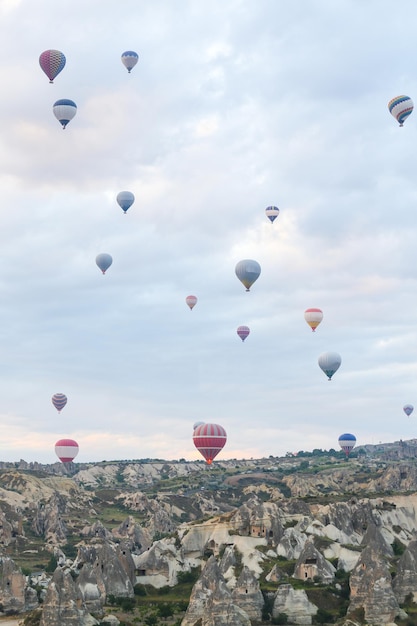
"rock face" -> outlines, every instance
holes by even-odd
[[[34,609],[38,606],[38,601],[35,589],[26,586],[26,578],[17,567],[12,559],[5,557],[0,557],[0,602],[3,614],[15,614]]]
[[[393,587],[394,593],[399,603],[402,604],[407,596],[411,593],[414,603],[417,599],[417,540],[413,540],[408,545],[401,557],[398,564],[396,576],[393,581]]]
[[[275,619],[281,613],[285,613],[289,619],[289,623],[300,625],[311,625],[313,616],[317,613],[317,607],[308,600],[305,590],[296,590],[289,584],[284,584],[279,586],[274,598],[272,615]]]
[[[231,593],[227,586],[226,582],[214,557],[212,555],[208,560],[204,569],[198,581],[194,586],[190,599],[189,605],[181,626],[196,626],[200,624],[203,626],[250,626],[251,622],[247,613],[234,603]]]
[[[67,532],[65,524],[62,516],[65,511],[66,506],[66,502],[62,495],[55,493],[48,503],[39,503],[33,524],[33,528],[36,534],[45,538],[47,542],[55,544],[65,543]]]
[[[356,609],[363,608],[365,612],[365,618],[367,623],[377,626],[394,622],[395,617],[400,614],[400,609],[392,588],[390,570],[383,556],[378,550],[374,550],[370,544],[363,551],[357,564],[350,577],[351,597],[347,615]]]
[[[257,621],[261,621],[262,615],[262,611],[264,604],[264,600],[262,592],[261,593],[259,582],[252,572],[248,567],[244,566],[231,595],[232,602],[245,611],[251,620]]]
[[[306,542],[295,567],[294,578],[302,580],[312,580],[317,579],[325,584],[329,584],[333,581],[336,570],[332,564],[324,558],[324,556],[316,549],[312,540]]]
[[[57,567],[48,588],[46,596],[44,601],[42,614],[40,622],[40,626],[85,626],[99,623],[88,614],[80,593],[69,572]]]
[[[104,604],[107,596],[111,594],[117,597],[134,597],[135,569],[131,553],[125,548],[104,542],[91,546],[85,546],[80,548],[73,567],[79,571],[77,579],[77,587],[88,610],[101,615]]]

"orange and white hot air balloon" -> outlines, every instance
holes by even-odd
[[[317,308],[309,308],[305,310],[304,315],[305,320],[311,328],[314,333],[317,327],[321,322],[323,318],[323,313],[321,309]]]

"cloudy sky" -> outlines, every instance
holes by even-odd
[[[402,405],[417,402],[417,112],[400,128],[387,109],[388,100],[403,93],[417,100],[416,3],[404,0],[398,12],[388,0],[177,0],[60,0],[0,0],[1,61],[0,138],[0,459],[55,462],[54,442],[61,437],[75,438],[80,445],[79,462],[118,459],[163,458],[200,458],[191,441],[193,422],[218,422],[228,431],[228,443],[219,458],[253,458],[336,446],[340,433],[353,432],[360,444],[416,437],[416,416],[406,417]],[[66,67],[51,85],[38,64],[41,51],[58,48],[67,58]],[[263,272],[248,294],[235,276],[235,263],[244,258],[257,259]],[[51,111],[54,101],[63,98],[74,99],[79,110],[64,132]],[[334,350],[342,356],[342,366],[330,383],[317,364],[319,354]],[[307,307],[321,307],[325,319],[314,334],[302,317]],[[131,190],[137,199],[125,216],[115,201],[119,190]],[[137,66],[128,74],[119,57],[127,49],[140,54]],[[100,252],[112,254],[113,264],[104,277],[94,262]],[[69,402],[60,415],[51,404],[52,394],[65,392]],[[264,212],[268,204],[280,207],[280,217],[271,225]],[[235,331],[242,323],[252,329],[244,344]],[[189,293],[199,297],[193,312],[184,302]]]

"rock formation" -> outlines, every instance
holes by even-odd
[[[295,589],[289,584],[283,584],[279,586],[274,598],[272,615],[275,619],[280,614],[285,613],[289,619],[289,623],[303,625],[311,625],[313,616],[317,613],[317,607],[309,601],[306,593],[304,589]]]
[[[317,580],[326,584],[330,584],[333,580],[336,571],[333,565],[328,561],[324,557],[315,547],[313,540],[308,540],[305,545],[298,559],[293,576],[298,579],[303,580]]]
[[[88,612],[82,600],[80,592],[75,584],[69,571],[65,571],[61,568],[57,568],[54,573],[51,581],[49,585],[44,603],[40,622],[40,626],[92,626],[98,623]]]
[[[0,557],[0,598],[1,612],[4,614],[17,614],[26,611],[32,610],[38,606],[38,601],[36,591],[27,585],[26,578],[17,567],[13,560],[7,557]]]
[[[404,603],[406,597],[411,594],[414,603],[417,601],[417,540],[413,540],[408,545],[401,557],[398,563],[396,575],[393,581],[393,587],[394,593],[399,603],[400,604]]]

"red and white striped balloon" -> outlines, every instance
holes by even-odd
[[[193,441],[195,446],[206,460],[208,464],[211,464],[213,460],[223,448],[227,440],[226,430],[220,425],[211,423],[205,423],[194,428],[193,437]]]
[[[57,441],[55,445],[55,452],[62,463],[72,462],[77,455],[79,451],[79,447],[76,441],[69,439],[62,439]]]

